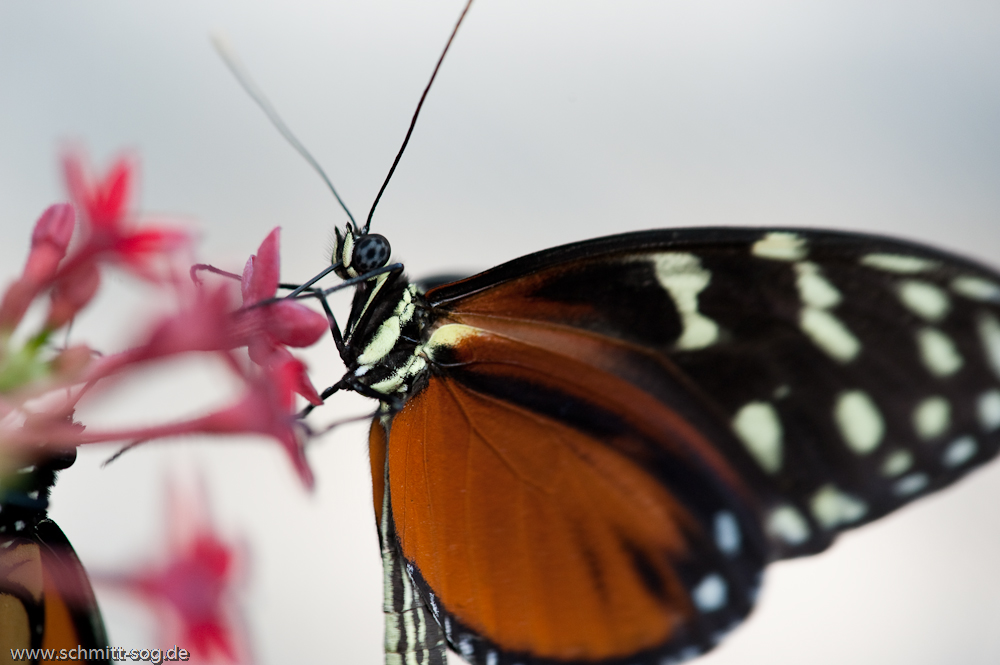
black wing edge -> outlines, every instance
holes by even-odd
[[[967,257],[938,249],[915,241],[864,232],[840,231],[790,227],[691,227],[672,229],[657,229],[606,236],[572,243],[543,250],[517,258],[467,278],[447,284],[435,285],[427,291],[426,298],[431,306],[442,306],[450,302],[498,285],[560,264],[612,254],[649,250],[681,250],[705,245],[743,247],[762,238],[769,233],[791,233],[802,237],[809,243],[819,243],[828,248],[833,246],[856,247],[863,244],[871,252],[889,251],[896,253],[903,251],[919,257],[948,262],[980,272],[996,274],[997,270]]]

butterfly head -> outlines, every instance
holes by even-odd
[[[348,223],[343,230],[335,229],[334,247],[331,256],[331,262],[335,267],[334,272],[343,279],[356,277],[382,267],[388,263],[391,253],[391,247],[387,239],[379,234],[362,232],[356,229],[352,224]]]

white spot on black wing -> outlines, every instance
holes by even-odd
[[[953,280],[950,286],[953,291],[958,294],[970,299],[986,302],[996,302],[1000,303],[1000,286],[994,282],[976,277],[968,276],[963,276]]]
[[[978,322],[978,329],[987,359],[991,368],[998,377],[1000,377],[1000,323],[994,315],[985,312],[980,315]]]
[[[917,493],[926,488],[929,483],[929,479],[927,475],[923,473],[914,473],[903,477],[898,480],[893,487],[894,493],[900,496],[909,496]]]
[[[919,438],[926,441],[936,438],[946,433],[950,427],[951,417],[951,406],[947,399],[941,396],[931,396],[921,401],[914,410],[912,418],[914,429]]]
[[[950,298],[944,290],[934,284],[920,280],[903,280],[898,287],[899,297],[904,306],[915,314],[931,322],[938,322],[946,316],[951,306]]]
[[[804,305],[820,309],[829,309],[840,304],[842,297],[839,291],[821,273],[818,265],[811,262],[801,262],[794,265],[797,275],[796,284],[799,295]]]
[[[765,259],[783,261],[799,261],[805,258],[808,252],[806,240],[797,234],[788,232],[771,232],[753,244],[751,251],[753,255]]]
[[[887,272],[902,274],[918,274],[936,268],[939,264],[935,261],[913,256],[883,253],[872,253],[861,257],[860,264]]]
[[[852,451],[862,455],[870,453],[876,449],[882,441],[885,431],[885,423],[877,407],[871,397],[862,390],[843,391],[837,398],[834,409],[834,419],[845,442]]]
[[[799,322],[802,330],[819,348],[836,360],[844,363],[852,361],[859,353],[861,349],[861,343],[840,319],[827,310],[807,306],[802,309]]]
[[[735,415],[732,424],[733,429],[762,468],[769,473],[776,473],[782,466],[782,427],[776,411],[770,403],[755,401],[744,405]]]
[[[982,393],[977,400],[977,416],[981,427],[984,431],[991,432],[1000,428],[1000,390],[993,389]]]
[[[692,599],[699,610],[706,613],[717,611],[721,609],[726,605],[728,598],[728,584],[719,574],[713,573],[706,576],[692,591]]]
[[[963,465],[975,456],[978,446],[974,437],[970,436],[964,436],[950,443],[942,455],[942,462],[945,466],[953,468]]]
[[[693,254],[677,252],[654,255],[654,266],[658,280],[663,288],[669,293],[682,320],[683,331],[675,343],[679,350],[693,350],[705,348],[715,343],[719,335],[719,328],[717,323],[700,313],[698,307],[698,296],[708,285],[711,279],[711,272],[701,266],[700,260]]]
[[[868,505],[861,499],[844,492],[832,485],[826,485],[815,493],[811,500],[810,506],[813,516],[824,528],[831,529],[851,524],[863,518],[868,513]]]
[[[810,529],[807,521],[798,510],[790,505],[775,507],[768,516],[766,527],[769,534],[781,540],[791,546],[797,546],[807,541],[810,535]]]
[[[928,371],[934,376],[940,378],[950,376],[963,367],[964,361],[956,347],[954,342],[947,334],[936,328],[926,327],[917,331],[916,338],[921,359]]]
[[[883,463],[881,470],[882,474],[888,477],[895,477],[901,475],[910,469],[914,462],[912,453],[906,450],[896,450],[887,455]]]
[[[723,511],[716,514],[714,521],[714,533],[716,544],[720,551],[729,556],[733,556],[738,554],[740,550],[742,537],[738,522],[733,514],[727,511]]]
[[[459,639],[457,644],[459,652],[468,660],[472,657],[474,650],[471,637],[468,635],[462,635]]]

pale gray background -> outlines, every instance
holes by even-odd
[[[460,33],[375,223],[415,275],[452,268],[482,268],[541,248],[597,235],[655,227],[720,224],[821,226],[898,234],[1000,264],[1000,5],[990,1],[658,2],[480,0]],[[183,217],[201,231],[204,257],[236,270],[273,225],[283,225],[285,278],[303,279],[323,266],[329,233],[343,219],[328,193],[237,86],[208,44],[211,31],[225,32],[292,127],[326,167],[357,215],[364,215],[399,144],[418,96],[460,8],[461,0],[410,2],[50,1],[0,3],[0,263],[7,280],[21,265],[31,223],[47,204],[63,197],[55,156],[63,139],[84,141],[101,164],[122,147],[143,157],[143,209]],[[151,556],[160,546],[165,473],[205,474],[219,526],[253,552],[244,592],[254,647],[261,663],[380,663],[381,657],[380,571],[370,501],[364,425],[344,427],[310,451],[319,484],[313,497],[302,492],[278,446],[263,442],[164,443],[131,453],[102,472],[104,449],[86,454],[58,485],[52,511],[89,567],[106,570]],[[958,486],[847,537],[824,556],[771,568],[759,610],[704,664],[986,664],[1000,661],[1000,467],[994,465]],[[93,413],[93,420],[150,421],[150,412],[191,413],[223,399],[218,378],[163,384],[160,392],[120,390],[125,413]],[[109,350],[130,339],[122,328],[155,305],[140,290],[112,275],[110,293],[78,326],[78,336]],[[152,643],[156,619],[117,595],[101,593],[114,645],[140,648]],[[329,347],[310,358],[329,382],[339,371]],[[370,408],[362,399],[346,398],[327,410],[330,418]]]

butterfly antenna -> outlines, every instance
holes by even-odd
[[[362,234],[366,234],[369,229],[375,209],[393,174],[409,141],[423,104],[454,38],[471,5],[473,0],[468,0],[458,19],[452,32],[436,64],[429,81],[421,96],[402,144],[383,184],[377,195],[369,213]]]
[[[243,88],[262,110],[275,127],[289,143],[312,167],[319,174],[349,218],[353,227],[357,227],[354,218],[327,175],[316,160],[295,136],[284,122],[262,91],[255,83],[241,63],[232,48],[221,35],[212,35],[212,42],[217,52]]]

